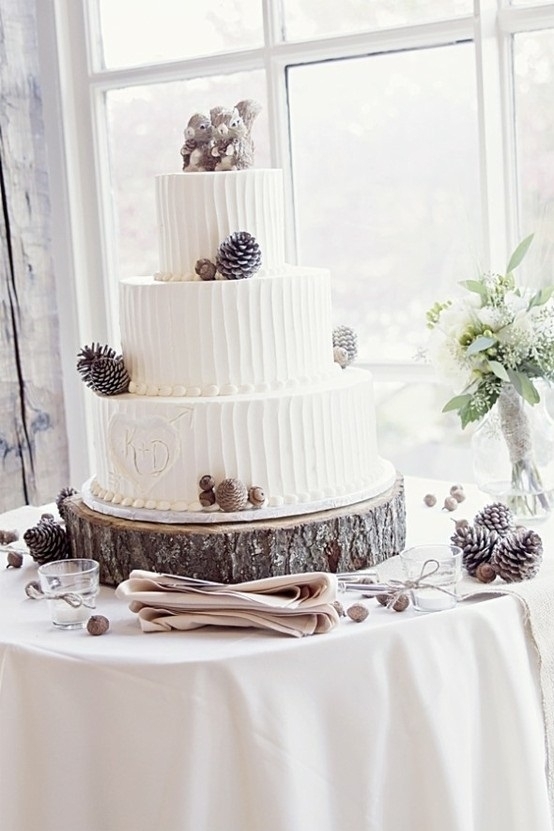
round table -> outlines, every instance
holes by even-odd
[[[536,656],[526,634],[519,602],[513,596],[459,605],[456,609],[423,615],[414,612],[394,613],[368,599],[369,617],[361,624],[345,619],[329,634],[297,639],[261,631],[229,629],[143,634],[135,617],[107,586],[101,589],[96,610],[110,619],[110,633],[94,638],[85,631],[60,632],[49,625],[46,604],[26,598],[24,585],[37,576],[28,556],[22,569],[0,569],[0,828],[5,831],[332,831],[552,831],[545,767],[544,727],[539,692]],[[453,526],[451,514],[423,506],[423,493],[448,485],[407,479],[408,542],[446,542]],[[32,526],[42,509],[25,508],[0,517],[0,528]],[[487,500],[474,493],[457,513],[468,517]],[[346,605],[359,599],[351,594],[341,596]]]

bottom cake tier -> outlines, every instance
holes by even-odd
[[[377,449],[372,376],[368,371],[349,368],[332,380],[316,385],[272,393],[194,398],[132,396],[93,397],[96,472],[89,489],[94,509],[124,518],[168,522],[209,520],[217,510],[221,521],[234,519],[214,506],[203,509],[199,501],[199,479],[208,474],[217,483],[230,478],[239,480],[248,488],[261,487],[268,501],[256,510],[250,503],[245,507],[258,517],[293,514],[352,504],[384,492],[395,481],[394,467],[379,457]]]

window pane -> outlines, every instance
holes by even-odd
[[[362,357],[377,360],[388,358],[410,359],[426,336],[425,311],[435,302],[448,296],[455,281],[474,276],[480,244],[480,211],[476,100],[472,45],[461,45],[295,67],[288,72],[299,263],[331,268],[335,324],[351,325],[358,333]]]
[[[175,0],[98,0],[99,4],[104,61],[104,65],[109,68],[183,59],[263,45],[263,28],[261,0],[203,0],[199,2]]]
[[[466,483],[474,481],[472,466],[471,439],[475,426],[470,425],[462,431],[457,413],[441,413],[445,402],[452,396],[452,390],[432,383],[397,383],[376,381],[374,385],[379,447],[380,454],[389,460],[405,475],[441,479]],[[447,493],[437,495],[439,508]]]
[[[380,2],[368,2],[368,0],[343,0],[339,3],[334,0],[283,0],[286,40],[293,40],[357,32],[425,22],[440,19],[448,19],[464,15],[471,15],[473,10],[472,0],[404,0],[380,0]]]
[[[527,259],[528,268],[532,266],[534,282],[552,283],[552,262],[554,250],[554,111],[552,104],[554,97],[554,29],[538,32],[532,32],[516,35],[514,40],[516,124],[518,157],[518,171],[521,217],[521,235],[536,232],[536,238]]]
[[[256,167],[269,166],[269,144],[264,72],[250,72],[191,81],[135,87],[109,92],[107,96],[107,109],[110,144],[112,189],[117,226],[115,233],[116,248],[119,260],[116,278],[152,274],[158,269],[154,178],[156,174],[181,171],[182,160],[180,149],[184,141],[183,131],[190,115],[197,111],[209,113],[210,108],[219,104],[230,107],[243,98],[254,98],[264,106],[254,126],[253,133],[256,146]]]

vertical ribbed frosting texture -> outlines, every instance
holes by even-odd
[[[311,383],[331,376],[339,368],[333,362],[329,272],[325,270],[292,267],[282,276],[231,281],[199,282],[155,282],[148,278],[133,278],[120,282],[120,315],[123,356],[131,378],[130,392],[142,395],[216,395],[275,390],[286,386]]]
[[[270,169],[250,169],[241,171],[164,174],[156,177],[156,194],[159,252],[159,271],[155,278],[164,281],[186,281],[199,279],[194,270],[196,260],[206,258],[215,260],[219,245],[230,234],[236,231],[246,231],[254,236],[260,247],[263,256],[259,275],[273,274],[282,269],[284,262],[284,212],[282,171]]]

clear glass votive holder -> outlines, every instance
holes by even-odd
[[[462,576],[462,550],[458,546],[447,544],[424,544],[407,549],[400,554],[405,580],[420,583],[410,590],[412,602],[415,610],[422,612],[429,612],[450,609],[457,605],[457,585]]]
[[[91,559],[68,559],[53,561],[39,566],[38,572],[41,589],[48,602],[51,620],[55,627],[67,630],[85,628],[96,603],[96,599],[99,589],[99,563]]]

